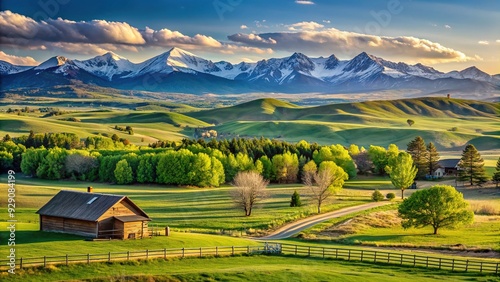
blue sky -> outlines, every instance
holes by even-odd
[[[285,57],[296,51],[312,56],[328,56],[333,54],[342,59],[349,59],[363,51],[389,60],[430,65],[442,71],[465,68],[474,65],[489,73],[500,74],[500,0],[463,1],[369,0],[355,1],[299,0],[264,1],[260,0],[154,1],[115,0],[109,1],[43,0],[39,1],[1,0],[0,32],[2,37],[0,59],[20,63],[35,64],[55,55],[63,55],[71,58],[86,59],[107,51],[112,51],[135,62],[139,62],[168,50],[172,47],[179,47],[211,60],[254,61],[271,57]]]

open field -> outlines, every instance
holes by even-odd
[[[2,274],[2,281],[31,281],[91,279],[91,281],[230,281],[354,281],[403,281],[498,281],[497,277],[489,275],[481,275],[477,273],[465,273],[386,265],[382,266],[373,264],[325,259],[282,256],[236,256],[238,257],[172,259],[168,261],[160,260],[151,260],[146,262],[100,263],[88,265],[75,265],[55,267],[50,267],[39,271],[29,270],[20,271],[16,275]]]
[[[10,134],[14,136],[26,134],[33,128],[37,133],[54,132],[70,132],[78,134],[81,138],[100,133],[117,134],[135,144],[144,145],[159,140],[178,140],[191,137],[195,127],[213,128],[226,138],[241,137],[261,137],[274,138],[294,142],[302,140],[324,144],[355,144],[366,147],[373,145],[387,146],[393,143],[404,149],[408,142],[418,136],[422,136],[426,142],[433,141],[439,150],[452,151],[461,150],[466,143],[470,142],[480,150],[500,149],[499,112],[499,104],[468,100],[433,98],[334,104],[316,107],[305,107],[274,99],[261,99],[234,106],[209,110],[202,110],[185,105],[166,102],[145,102],[139,99],[134,105],[134,99],[118,98],[97,110],[84,100],[79,104],[76,99],[68,99],[67,104],[72,106],[63,108],[70,112],[60,116],[44,118],[38,113],[22,115],[0,113],[0,135]],[[128,135],[113,129],[115,125],[128,125],[133,126],[135,135]],[[64,121],[69,118],[78,118],[81,122]],[[414,126],[408,126],[407,119],[415,120]],[[64,98],[57,105],[63,106],[65,102]]]

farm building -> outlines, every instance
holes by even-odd
[[[443,176],[448,175],[456,175],[459,168],[458,169],[458,165],[460,161],[460,159],[443,159],[438,162],[438,164],[443,174]]]
[[[37,211],[40,217],[40,230],[44,231],[68,233],[95,238],[131,239],[142,238],[149,236],[148,228],[149,216],[126,196],[118,195],[91,193],[93,188],[89,187],[88,192],[83,192],[63,190],[54,196],[50,201]]]

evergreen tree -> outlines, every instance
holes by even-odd
[[[300,207],[302,205],[300,197],[300,194],[295,190],[291,197],[290,207]]]
[[[429,174],[432,174],[438,167],[439,169],[439,164],[438,164],[440,157],[435,146],[434,146],[433,142],[431,142],[427,145],[428,159],[428,163],[429,169],[428,167]]]
[[[468,144],[463,151],[461,160],[458,165],[459,168],[458,175],[459,180],[464,181],[470,182],[470,185],[480,184],[486,182],[488,178],[486,175],[486,172],[484,168],[484,160],[482,159],[480,154],[477,150],[472,144]]]
[[[500,183],[500,156],[499,158],[496,165],[496,170],[493,176],[493,180],[496,184],[496,188],[498,188],[498,184]]]
[[[428,154],[426,146],[424,140],[419,136],[418,136],[408,144],[407,147],[407,151],[412,157],[414,165],[416,166],[418,170],[417,174],[417,178],[424,179],[426,175],[430,173],[429,171]]]

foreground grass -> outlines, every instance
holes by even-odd
[[[73,265],[34,270],[34,269],[23,270],[14,275],[2,273],[1,281],[78,281],[82,280],[93,281],[354,281],[393,281],[397,282],[412,281],[498,281],[498,277],[481,275],[477,273],[455,273],[451,272],[418,268],[400,267],[389,265],[377,265],[355,262],[339,261],[327,259],[305,258],[286,256],[236,256],[238,257],[172,259],[168,261],[162,260],[154,260],[139,262],[107,263],[99,263],[88,265]]]

